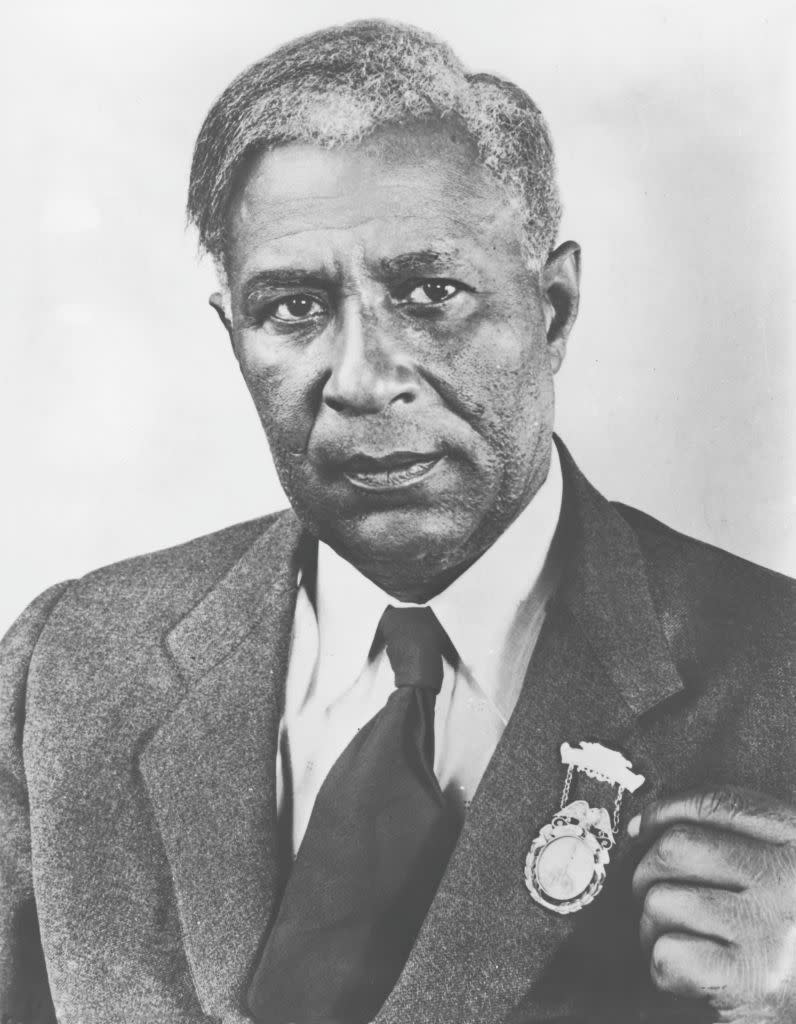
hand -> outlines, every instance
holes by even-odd
[[[677,796],[650,804],[628,824],[628,834],[652,843],[634,873],[633,891],[643,904],[640,926],[642,948],[650,960],[651,979],[658,988],[673,995],[707,999],[718,1015],[716,1020],[741,1024],[794,1024],[796,1020],[796,808],[753,791],[732,787]]]

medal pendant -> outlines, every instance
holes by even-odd
[[[560,810],[553,818],[551,823],[543,827],[531,847],[526,860],[525,879],[531,896],[542,905],[561,914],[567,914],[578,910],[592,901],[602,887],[609,858],[608,851],[613,842],[608,812],[601,808],[591,808],[586,801],[574,801]]]
[[[560,809],[534,840],[527,856],[524,873],[526,885],[533,899],[546,908],[560,914],[576,912],[593,901],[602,888],[618,822],[621,801],[625,790],[634,791],[644,782],[644,777],[630,772],[631,764],[618,753],[598,744],[582,743],[579,750],[564,742],[561,749],[562,760],[568,767]],[[568,801],[574,771],[582,771],[593,778],[618,786],[612,822],[607,809],[590,807],[585,800]]]

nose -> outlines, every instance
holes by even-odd
[[[400,337],[388,329],[375,311],[365,311],[359,299],[350,299],[342,304],[338,327],[332,343],[330,372],[323,391],[323,402],[335,412],[352,415],[378,414],[395,403],[410,403],[417,397],[419,380],[412,364],[403,354]]]

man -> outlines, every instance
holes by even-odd
[[[630,508],[609,506],[582,477],[564,446],[553,438],[553,385],[578,308],[579,247],[555,242],[559,211],[549,134],[538,110],[518,88],[487,75],[468,75],[447,48],[419,31],[372,22],[319,33],[281,49],[236,79],[211,109],[195,145],[188,210],[219,269],[221,288],[210,299],[229,335],[293,509],[53,587],[30,606],[6,638],[3,653],[3,954],[0,990],[4,1020],[32,1022],[399,1022],[793,1020],[796,1013],[796,821],[791,697],[794,591],[786,579],[684,537]],[[608,769],[564,776],[560,749],[590,758],[601,744]]]

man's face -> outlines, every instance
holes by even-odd
[[[227,262],[234,350],[263,424],[283,487],[303,523],[396,597],[440,585],[483,552],[525,506],[547,476],[553,420],[553,373],[560,363],[564,341],[548,342],[548,327],[557,315],[542,273],[530,271],[523,256],[520,213],[500,184],[480,165],[469,140],[440,125],[380,132],[360,146],[330,150],[303,144],[284,145],[257,157],[229,209]]]

